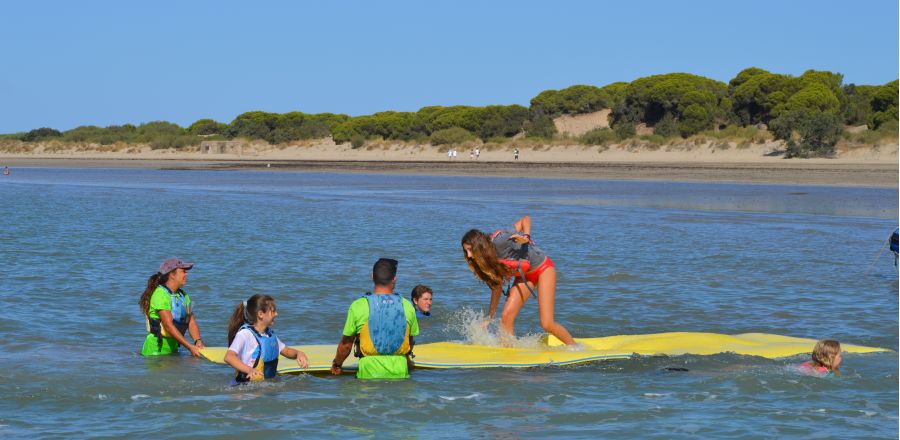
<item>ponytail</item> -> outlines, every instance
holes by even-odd
[[[229,320],[228,325],[228,346],[231,345],[237,332],[242,325],[246,322],[245,317],[245,309],[243,301],[237,307]]]
[[[149,277],[146,288],[139,299],[139,305],[142,312],[145,316],[149,316],[149,307],[152,294],[160,284],[165,284],[168,279],[168,274],[164,275],[159,273],[155,273]]]
[[[230,346],[241,326],[245,323],[253,325],[256,321],[257,313],[261,311],[266,312],[275,308],[274,298],[268,295],[262,294],[255,294],[246,301],[238,304],[229,320],[228,327],[228,346]]]

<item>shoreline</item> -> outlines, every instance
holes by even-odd
[[[879,161],[848,161],[825,159],[785,159],[750,161],[725,161],[721,162],[672,160],[636,161],[552,161],[442,160],[336,160],[242,158],[201,158],[172,155],[178,157],[76,157],[79,155],[55,156],[6,156],[0,154],[0,166],[20,167],[85,168],[136,168],[170,170],[244,170],[248,171],[392,174],[473,177],[497,177],[602,180],[634,180],[688,182],[802,185],[898,188],[898,163]]]

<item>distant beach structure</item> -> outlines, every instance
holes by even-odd
[[[237,141],[202,141],[200,147],[200,152],[204,154],[231,154],[242,155],[243,142]]]

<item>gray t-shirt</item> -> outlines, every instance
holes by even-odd
[[[518,233],[514,230],[504,230],[495,236],[492,241],[498,256],[502,260],[518,260],[522,259],[527,260],[530,264],[532,269],[537,267],[545,261],[546,255],[543,251],[532,243],[520,244],[510,237]]]

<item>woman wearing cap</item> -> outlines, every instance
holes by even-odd
[[[177,258],[169,258],[162,263],[158,272],[148,279],[147,286],[140,299],[139,304],[147,320],[147,328],[148,334],[144,342],[141,354],[145,356],[167,355],[177,352],[179,344],[187,348],[193,356],[199,356],[200,350],[204,348],[197,323],[192,314],[190,297],[181,289],[187,282],[187,271],[193,267],[193,263],[186,263]],[[189,332],[194,343],[189,343],[185,336],[185,332]]]
[[[531,218],[527,214],[515,222],[513,230],[498,230],[491,234],[487,234],[476,229],[472,229],[465,234],[461,241],[465,259],[471,271],[492,290],[488,314],[489,319],[493,319],[498,306],[504,283],[512,281],[501,314],[501,327],[509,336],[514,336],[514,322],[520,310],[530,295],[537,298],[541,326],[545,331],[555,336],[568,346],[577,346],[576,342],[566,328],[554,320],[554,312],[556,285],[556,269],[550,258],[539,248],[534,245],[531,239]]]

